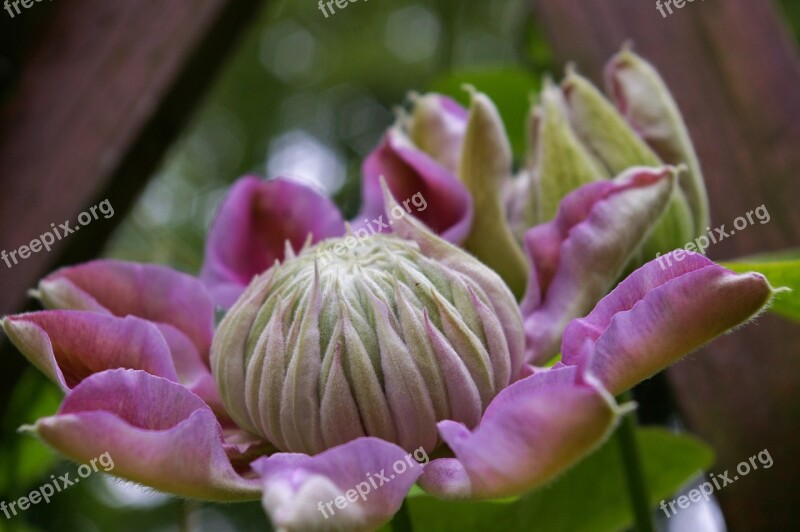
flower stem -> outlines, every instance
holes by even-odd
[[[624,416],[617,431],[617,435],[629,497],[635,520],[635,531],[640,532],[654,532],[654,525],[650,508],[648,487],[645,479],[638,444],[636,438],[636,424],[635,414],[631,413]],[[617,399],[619,403],[629,402],[632,397],[630,392],[626,392]]]
[[[392,532],[413,532],[413,527],[410,514],[408,507],[407,500],[406,498],[403,502],[401,507],[395,515],[391,522],[391,528]]]

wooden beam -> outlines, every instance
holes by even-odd
[[[664,19],[650,0],[539,0],[534,7],[541,26],[561,62],[575,60],[579,69],[599,82],[602,65],[630,38],[639,53],[654,62],[671,87],[686,118],[706,175],[714,227],[724,223],[730,228],[734,219],[764,203],[772,218],[767,225],[756,224],[711,248],[710,255],[717,260],[795,246],[800,242],[800,149],[800,58],[795,44],[772,1],[731,0],[688,3]],[[714,446],[719,456],[713,471],[734,470],[737,464],[767,447],[776,466],[751,473],[718,493],[731,530],[791,528],[800,521],[795,485],[800,475],[800,432],[797,427],[800,404],[800,348],[798,326],[768,315],[747,328],[723,338],[670,370],[669,375],[688,425]]]
[[[80,262],[96,257],[115,226],[120,222],[214,80],[214,76],[249,22],[255,18],[263,0],[127,0],[121,3],[104,0],[75,0],[55,4],[36,34],[12,95],[0,111],[0,250],[15,250],[69,219],[74,228],[79,213],[107,198],[116,212],[112,218],[96,220],[54,244],[52,251],[35,253],[10,268],[0,261],[0,316],[20,310],[25,303],[26,293],[42,276],[59,265]],[[22,365],[21,357],[6,350],[0,354],[0,405],[5,403]]]

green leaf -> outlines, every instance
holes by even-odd
[[[603,447],[549,485],[513,502],[485,502],[473,503],[440,501],[429,496],[417,496],[407,499],[415,529],[430,531],[455,531],[479,529],[495,529],[527,531],[533,529],[544,532],[569,531],[616,531],[631,525],[632,519],[617,440],[612,437]],[[674,434],[659,428],[644,428],[636,431],[653,506],[663,499],[671,497],[682,485],[713,463],[713,454],[709,447],[691,436]]]
[[[34,484],[52,465],[56,459],[56,455],[40,441],[28,436],[16,435],[0,446],[0,456],[5,467],[0,468],[0,492],[7,493],[13,490],[22,490]],[[4,433],[12,435],[20,425],[33,422],[39,418],[51,415],[56,411],[63,395],[59,389],[42,375],[37,369],[30,367],[23,375],[19,381],[10,400],[8,416],[3,420],[2,427]]]
[[[776,288],[786,287],[791,290],[781,291],[777,293],[769,310],[777,314],[796,321],[800,321],[800,250],[789,250],[769,255],[761,255],[740,259],[735,262],[722,263],[722,265],[738,273],[754,271],[761,273],[766,276],[772,286]]]
[[[469,108],[470,100],[469,93],[462,88],[464,84],[472,85],[478,90],[488,95],[496,105],[503,121],[511,143],[513,153],[518,156],[525,153],[527,143],[525,129],[530,103],[530,96],[537,91],[540,84],[538,79],[525,70],[513,67],[486,67],[453,71],[438,78],[431,85],[430,90],[450,96]]]

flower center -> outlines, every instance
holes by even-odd
[[[430,453],[438,445],[437,422],[448,418],[474,427],[491,399],[509,383],[511,371],[509,345],[492,301],[477,281],[422,254],[416,244],[390,235],[378,234],[365,239],[350,237],[326,240],[258,276],[219,326],[212,350],[212,367],[226,406],[237,424],[268,440],[282,451],[315,453],[362,436],[375,436],[409,449],[422,447]]]

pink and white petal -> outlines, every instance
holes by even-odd
[[[562,346],[564,364],[582,364],[614,394],[619,394],[661,370],[707,342],[754,317],[767,306],[774,292],[763,275],[757,273],[737,274],[714,263],[700,254],[680,252],[683,260],[678,261],[674,252],[648,263],[634,272],[605,297],[587,317],[573,321],[566,329]]]
[[[39,282],[38,295],[47,308],[84,310],[110,314],[121,317],[131,315],[155,322],[169,324],[186,334],[206,358],[214,331],[214,306],[209,294],[201,282],[196,278],[164,266],[132,263],[114,260],[98,260],[76,266],[60,269]]]
[[[411,214],[426,224],[432,230],[446,240],[458,244],[462,243],[468,235],[472,222],[473,207],[469,192],[453,173],[415,146],[404,132],[397,127],[393,127],[387,133],[380,146],[368,157],[363,166],[364,177],[362,186],[363,206],[359,215],[351,222],[354,229],[367,228],[389,232],[391,228],[389,223],[406,214]],[[393,214],[386,209],[380,182],[380,177],[384,177],[393,195],[403,206],[397,207]],[[382,227],[378,220],[386,225]]]
[[[2,327],[11,341],[28,360],[65,391],[75,387],[82,381],[93,374],[110,369],[123,368],[137,369],[177,382],[178,378],[168,346],[158,329],[151,322],[130,316],[122,318],[85,311],[60,310],[36,312],[7,317],[2,322]]]
[[[399,446],[374,437],[361,437],[313,456],[291,453],[279,453],[253,462],[253,469],[261,474],[263,485],[263,503],[276,529],[287,531],[326,530],[374,530],[388,521],[399,509],[410,488],[422,473],[423,467]]]
[[[612,397],[599,385],[573,368],[562,368],[540,372],[515,383],[499,394],[488,408],[478,427],[471,431],[461,423],[443,421],[439,423],[439,432],[456,457],[436,460],[428,464],[419,482],[423,489],[438,497],[450,499],[485,499],[517,495],[546,483],[571,466],[603,442],[613,429],[620,413]]]
[[[526,247],[532,266],[527,292],[521,303],[527,340],[527,362],[542,364],[557,354],[563,331],[572,319],[585,315],[611,288],[658,220],[668,203],[675,185],[675,169],[665,167],[660,169],[633,168],[611,181],[599,181],[582,186],[564,197],[555,220],[530,229],[525,235]]]
[[[267,180],[249,176],[240,179],[234,184],[220,209],[208,235],[203,266],[200,277],[210,289],[217,303],[226,308],[230,307],[254,277],[272,266],[276,260],[283,261],[286,240],[296,252],[302,247],[311,234],[312,242],[343,235],[345,231],[344,221],[333,201],[306,185],[284,178]]]
[[[95,374],[84,380],[68,394],[56,415],[38,420],[34,426],[24,428],[37,434],[45,443],[74,460],[85,464],[107,453],[114,465],[107,471],[116,476],[176,495],[218,501],[254,500],[260,496],[260,485],[257,480],[244,478],[235,471],[225,453],[222,429],[213,413],[203,401],[180,385],[142,371],[117,369]]]

